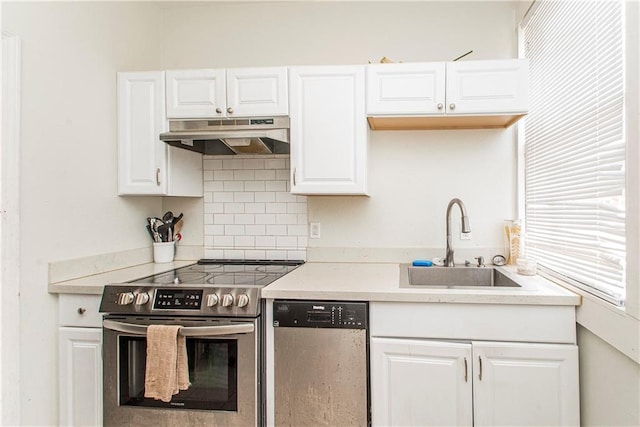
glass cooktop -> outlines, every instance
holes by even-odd
[[[215,259],[204,259],[195,264],[183,267],[137,280],[130,283],[156,285],[168,285],[172,286],[181,285],[207,285],[253,287],[263,287],[267,285],[301,265],[305,261],[271,260],[237,260]]]

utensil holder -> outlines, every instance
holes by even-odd
[[[154,242],[153,245],[154,263],[166,263],[174,261],[175,251],[175,241],[171,241],[169,242]]]

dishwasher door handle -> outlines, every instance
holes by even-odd
[[[254,323],[239,323],[228,325],[193,327],[180,327],[179,333],[186,337],[207,337],[231,335],[247,333],[253,333],[255,329]],[[146,336],[148,325],[131,324],[105,319],[103,322],[103,328],[134,335]]]

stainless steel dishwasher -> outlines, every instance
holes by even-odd
[[[369,360],[368,329],[368,303],[362,302],[276,300],[273,304],[274,332],[275,406],[275,426],[370,426]]]

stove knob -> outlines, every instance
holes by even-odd
[[[118,294],[118,298],[117,303],[119,305],[128,305],[133,303],[135,298],[134,294],[131,292],[123,292]]]
[[[212,307],[218,304],[219,300],[219,298],[217,294],[209,294],[208,296],[207,294],[207,299],[206,304],[208,307]]]
[[[249,301],[249,296],[245,294],[242,294],[238,296],[237,302],[237,306],[240,307],[244,307],[248,305]]]
[[[135,305],[144,305],[148,302],[150,298],[148,293],[146,292],[140,292],[142,293],[138,293],[135,297]]]
[[[233,305],[235,301],[235,299],[233,295],[231,294],[224,294],[222,297],[222,306],[225,307],[229,307]]]

